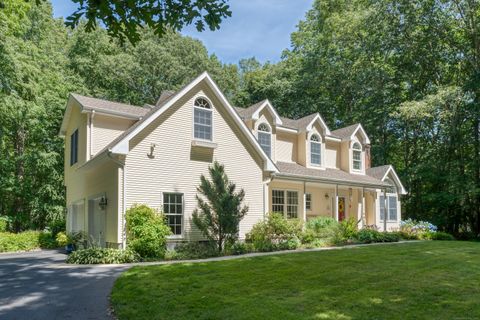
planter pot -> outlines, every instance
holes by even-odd
[[[71,252],[75,251],[75,248],[73,244],[69,244],[65,246],[65,249],[67,253],[68,254],[73,253]]]

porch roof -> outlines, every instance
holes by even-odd
[[[322,182],[343,185],[348,185],[366,187],[383,188],[389,185],[380,180],[367,175],[353,174],[337,169],[327,168],[324,170],[308,168],[305,167],[296,163],[277,162],[277,166],[280,172],[275,176],[289,179],[302,180],[315,180]]]

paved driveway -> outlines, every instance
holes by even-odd
[[[63,253],[53,250],[15,254],[0,254],[0,320],[11,319],[110,319],[108,297],[116,277],[128,267],[124,266],[71,266],[64,263],[66,257]]]

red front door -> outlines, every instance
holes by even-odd
[[[345,220],[345,214],[346,216],[345,209],[345,198],[343,197],[339,197],[338,200],[338,217],[339,221],[341,221]]]

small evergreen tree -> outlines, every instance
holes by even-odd
[[[224,170],[224,166],[215,161],[213,166],[209,167],[211,181],[208,181],[204,175],[201,175],[201,184],[197,189],[198,193],[196,197],[198,204],[198,208],[193,211],[193,222],[202,232],[207,238],[217,243],[219,252],[223,252],[225,243],[232,243],[238,238],[239,224],[241,220],[248,211],[248,206],[241,206],[245,193],[242,188],[238,193],[235,192],[236,186],[234,183],[230,182]],[[202,198],[199,194],[204,195]]]

